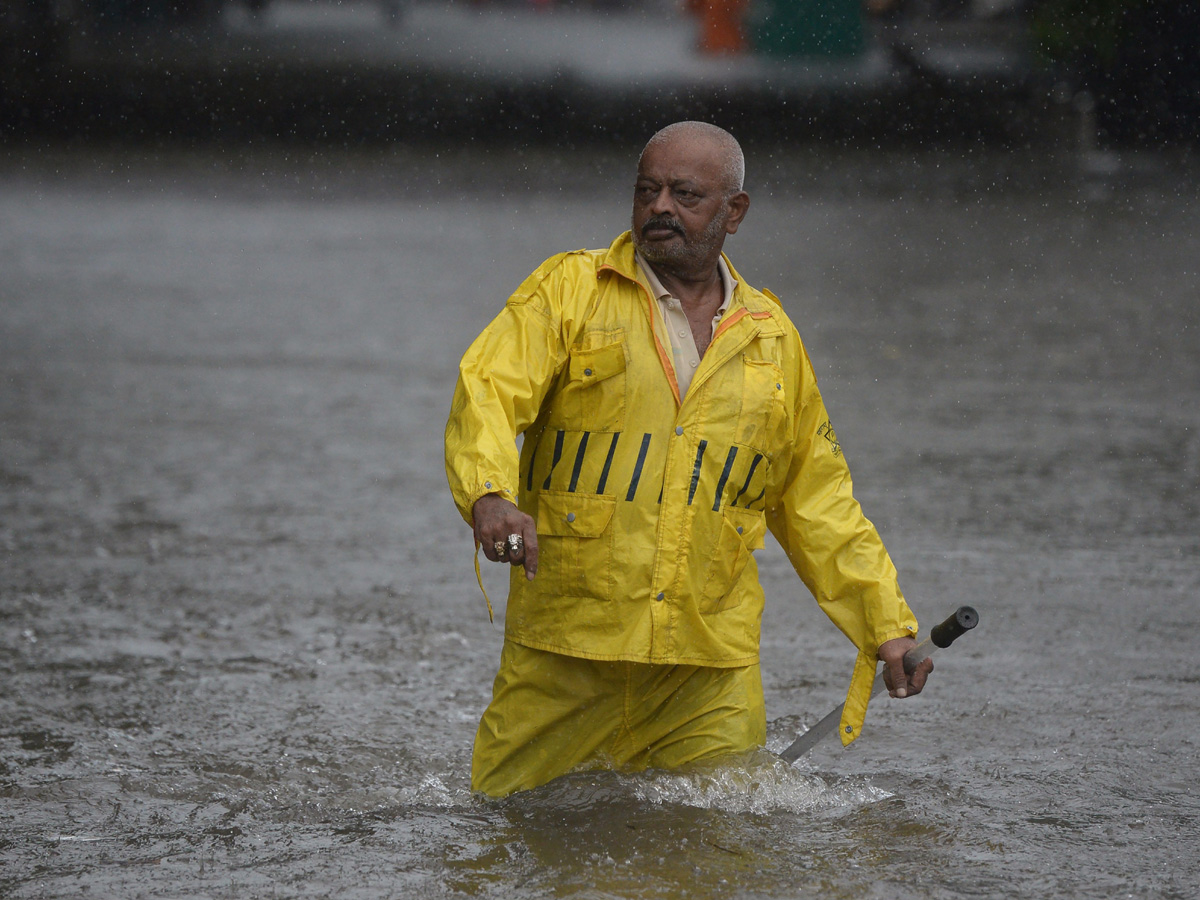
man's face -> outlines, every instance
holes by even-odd
[[[723,180],[720,151],[710,141],[677,139],[649,147],[642,156],[635,188],[632,216],[632,235],[635,246],[648,261],[670,270],[684,272],[715,263],[726,235],[735,232],[742,216],[734,214],[729,202],[729,192]]]

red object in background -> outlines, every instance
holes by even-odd
[[[740,54],[746,51],[747,43],[743,22],[749,0],[687,0],[687,9],[699,15],[701,20],[701,28],[699,46],[700,51],[707,54]]]

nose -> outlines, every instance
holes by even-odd
[[[663,186],[652,199],[648,208],[651,213],[655,215],[664,214],[674,214],[674,208],[669,187]]]

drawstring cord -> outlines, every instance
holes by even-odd
[[[474,566],[478,584],[486,602],[489,616],[489,622],[494,624],[494,619],[493,608],[485,588],[483,584],[481,570],[478,557],[481,544],[475,540]]]

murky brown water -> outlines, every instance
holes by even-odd
[[[981,627],[940,659],[935,684],[915,702],[878,701],[854,750],[825,746],[791,769],[766,752],[695,773],[578,776],[493,804],[468,793],[469,746],[502,643],[473,581],[470,539],[447,498],[439,445],[458,356],[516,283],[551,251],[605,244],[626,225],[629,154],[456,150],[321,156],[282,150],[246,156],[45,152],[12,150],[0,166],[0,888],[5,897],[808,897],[1194,897],[1200,889],[1200,665],[1194,648],[1200,609],[1200,200],[1194,161],[1133,156],[1115,181],[1086,177],[1073,160],[981,153],[852,155],[759,148],[750,154],[752,215],[729,249],[744,275],[783,296],[813,355],[864,505],[891,547],[912,605],[928,625],[965,601],[981,611]],[[769,593],[763,660],[772,751],[840,702],[854,657],[771,546],[761,562]]]

